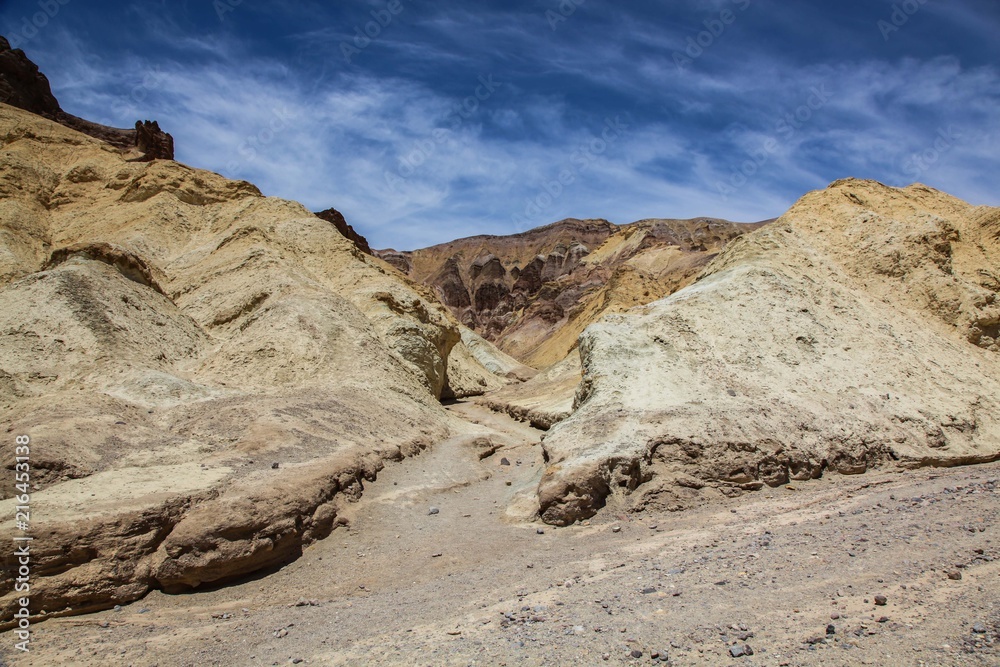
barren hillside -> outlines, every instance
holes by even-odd
[[[576,340],[586,326],[608,313],[614,313],[661,298],[686,285],[729,241],[762,225],[701,218],[690,220],[646,220],[620,227],[604,220],[566,220],[511,236],[476,236],[411,252],[379,251],[378,255],[415,280],[430,287],[457,318],[508,353],[534,367],[543,368],[562,360],[576,347]]]
[[[959,465],[1000,459],[1000,210],[970,205],[920,184],[897,190],[875,182],[848,179],[806,196],[778,221],[729,245],[690,286],[667,298],[591,325],[580,339],[583,378],[573,414],[550,431],[543,442],[549,466],[539,488],[542,516],[550,523],[564,524],[593,515],[614,495],[628,494],[633,506],[677,510],[717,498],[831,474],[855,475],[872,469]]]
[[[118,148],[12,106],[0,106],[0,430],[31,436],[35,553],[31,604],[42,614],[74,612],[135,600],[152,589],[183,590],[285,563],[336,527],[342,502],[357,497],[386,461],[415,454],[449,437],[470,437],[476,428],[448,416],[438,403],[441,395],[465,395],[504,386],[520,367],[480,339],[472,350],[461,341],[461,327],[437,301],[381,261],[361,252],[331,224],[292,202],[262,197],[255,187],[167,160],[137,161]],[[3,481],[3,536],[14,533],[13,473]],[[4,615],[14,606],[12,568],[5,568],[0,583]],[[498,369],[488,371],[476,356]]]

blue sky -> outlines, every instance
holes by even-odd
[[[41,66],[65,110],[105,124],[130,127],[136,118],[157,119],[175,138],[179,161],[256,183],[267,194],[301,201],[313,210],[336,206],[377,247],[414,248],[478,233],[512,233],[567,217],[602,217],[620,223],[651,217],[713,216],[745,222],[778,216],[803,194],[846,176],[874,178],[895,186],[921,181],[978,204],[1000,204],[1000,4],[992,0],[879,0],[795,3],[761,0],[633,2],[627,6],[594,0],[548,0],[468,3],[419,0],[312,2],[252,0],[110,2],[78,0],[11,0],[0,3],[0,31]]]

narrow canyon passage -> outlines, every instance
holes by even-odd
[[[469,402],[448,406],[452,413],[491,432],[491,443],[502,447],[488,457],[472,436],[448,440],[417,457],[389,465],[345,513],[351,523],[307,549],[302,558],[278,571],[231,586],[174,596],[157,592],[123,609],[41,623],[28,665],[365,665],[369,664],[482,665],[637,664],[666,654],[674,665],[718,665],[733,660],[729,649],[753,648],[746,665],[995,664],[994,639],[1000,631],[1000,547],[996,542],[996,518],[1000,505],[1000,466],[994,464],[965,468],[827,478],[745,496],[742,500],[673,514],[618,514],[610,507],[586,524],[558,529],[528,520],[542,465],[538,430]],[[886,605],[877,607],[875,595],[886,595]]]

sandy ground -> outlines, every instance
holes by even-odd
[[[527,521],[542,468],[539,431],[467,402],[449,409],[496,431],[503,448],[483,460],[463,439],[445,442],[420,456],[388,467],[349,510],[350,525],[309,548],[301,558],[277,571],[226,587],[173,596],[157,593],[119,610],[37,623],[29,655],[14,651],[12,634],[1,635],[0,654],[8,665],[148,666],[361,665],[539,665],[662,664],[685,665],[1000,665],[1000,548],[995,533],[1000,502],[1000,464],[828,478],[746,495],[742,499],[676,514],[622,514],[612,505],[587,524],[558,529]]]

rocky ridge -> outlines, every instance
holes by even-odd
[[[310,661],[352,662],[381,651],[385,662],[407,662],[430,643],[455,660],[512,659],[546,665],[553,647],[582,661],[674,657],[695,665],[748,657],[767,640],[773,658],[836,647],[879,657],[923,623],[921,594],[886,591],[884,580],[944,590],[936,608],[948,610],[997,567],[987,536],[996,492],[995,466],[949,473],[957,488],[929,472],[889,478],[888,471],[999,460],[1000,210],[970,205],[921,185],[896,190],[871,181],[845,180],[805,197],[775,224],[743,226],[716,220],[648,220],[621,227],[601,220],[570,220],[512,237],[475,237],[412,253],[376,252],[333,208],[315,215],[293,202],[263,197],[254,186],[165,160],[141,160],[167,147],[154,124],[138,124],[135,137],[53,115],[44,86],[8,86],[11,62],[39,81],[10,50],[0,55],[0,93],[42,112],[0,106],[0,430],[31,436],[35,619],[93,611],[150,596],[154,613],[188,604],[167,594],[201,589],[197,604],[220,605],[188,620],[179,640],[176,618],[102,615],[99,629],[56,624],[35,664],[104,664],[118,657],[204,660],[207,626],[247,639],[246,622],[259,630],[242,659],[289,659],[287,644],[310,649]],[[939,622],[918,648],[953,656],[939,636],[955,636],[979,664],[989,664],[1000,624],[982,601],[967,628]],[[2,489],[0,540],[15,535],[12,468]],[[440,401],[483,394],[488,406],[548,432],[539,448],[537,430],[460,401],[443,410]],[[351,644],[293,629],[292,616],[351,633]],[[859,562],[875,607],[860,589],[844,597],[831,580],[850,576]],[[0,579],[0,610],[16,609],[10,554]],[[807,599],[808,619],[796,623],[777,598]],[[912,540],[933,562],[900,560],[898,543]],[[834,564],[818,597],[812,557]],[[687,635],[663,641],[667,614]],[[396,627],[401,609],[421,620],[414,628]],[[244,577],[290,565],[258,585]],[[874,483],[836,478],[876,471]],[[784,501],[809,483],[809,498]],[[441,594],[443,576],[462,582]],[[892,529],[870,528],[891,514]],[[115,658],[99,652],[110,636]],[[891,483],[894,493],[862,491]]]
[[[341,213],[335,209],[331,208],[316,213],[317,217],[327,221],[334,225],[338,232],[353,243],[362,252],[369,255],[374,255],[365,237],[361,235],[349,224]]]
[[[511,236],[476,236],[411,252],[379,251],[375,253],[411,278],[430,287],[459,320],[509,354],[534,367],[543,368],[561,360],[576,347],[576,339],[586,326],[607,313],[614,313],[661,298],[689,283],[703,266],[731,240],[764,224],[740,224],[700,217],[692,220],[646,220],[620,227],[605,220],[569,219]]]
[[[875,182],[849,179],[804,197],[776,222],[729,245],[690,286],[665,299],[592,324],[579,339],[583,373],[572,416],[553,427],[543,441],[548,467],[539,487],[541,514],[547,522],[563,525],[593,515],[614,496],[629,496],[632,508],[655,506],[676,511],[707,500],[833,473],[851,475],[882,467],[952,466],[1000,459],[1000,302],[1000,209],[973,206],[920,184],[897,190]]]
[[[162,131],[156,121],[136,121],[134,129],[122,129],[105,126],[75,116],[64,111],[53,94],[48,79],[21,49],[12,49],[7,39],[0,35],[0,102],[23,109],[98,139],[127,152],[134,152],[133,158],[139,160],[174,159],[173,136]]]
[[[31,437],[33,568],[32,611],[39,615],[76,613],[135,600],[155,589],[179,591],[228,580],[287,562],[339,525],[343,504],[357,498],[386,462],[415,454],[447,438],[476,440],[482,429],[447,415],[438,399],[478,393],[510,383],[518,368],[484,340],[462,342],[462,326],[422,287],[357,248],[331,225],[296,203],[262,196],[255,186],[166,160],[134,162],[113,146],[21,109],[0,103],[0,430]],[[1,535],[8,540],[15,534],[13,472],[3,482]],[[9,553],[0,580],[0,610],[10,619],[17,601]],[[504,373],[488,371],[480,358]]]

